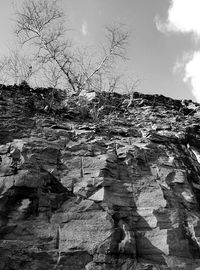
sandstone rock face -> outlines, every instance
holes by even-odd
[[[84,114],[85,119],[72,108],[76,100],[58,109],[54,108],[54,112],[45,113],[45,101],[41,97],[41,92],[8,87],[2,87],[0,93],[0,270],[40,270],[45,269],[84,270],[200,270],[200,128],[199,119],[200,105],[189,101],[183,102],[164,97],[134,93],[131,103],[128,96],[104,93],[97,95],[87,106],[88,113]],[[94,103],[98,110],[94,110]]]

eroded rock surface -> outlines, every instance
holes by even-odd
[[[24,91],[15,87],[1,87],[0,96],[0,263],[0,270],[40,270],[44,269],[93,270],[200,270],[200,126],[199,121],[200,105],[189,101],[183,102],[160,96],[135,93],[131,97],[105,93],[99,94],[83,108],[82,112],[76,110],[77,97],[48,113],[44,109],[48,101],[47,97],[42,96],[42,91],[28,89]]]

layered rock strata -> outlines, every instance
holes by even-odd
[[[45,108],[49,101],[42,91],[1,86],[0,95],[0,258],[0,270],[40,270],[44,269],[93,270],[200,270],[200,126],[199,121],[200,105],[189,101],[174,100],[163,96],[134,93],[131,99],[126,95],[99,93],[91,103],[74,96],[64,105],[47,112]]]

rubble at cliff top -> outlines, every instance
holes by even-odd
[[[130,95],[103,92],[91,94],[89,99],[83,95],[67,97],[63,93],[53,89],[32,89],[27,86],[6,86],[0,85],[0,270],[44,270],[48,269],[87,270],[200,270],[200,264],[200,104],[187,100],[176,100],[160,95],[148,95],[135,92]]]

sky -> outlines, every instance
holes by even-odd
[[[124,64],[118,67],[124,75],[128,75],[130,80],[141,80],[135,91],[151,94],[161,94],[179,99],[191,99],[200,103],[200,17],[197,12],[200,10],[200,0],[65,0],[61,1],[62,7],[67,16],[66,26],[73,29],[73,38],[85,46],[97,46],[105,41],[105,26],[113,24],[125,24],[130,33],[129,44],[127,48],[127,57],[126,68]],[[21,0],[0,0],[0,55],[6,53],[7,47],[14,46],[16,41],[13,38],[14,20],[14,12],[13,7],[17,1],[19,5]]]

